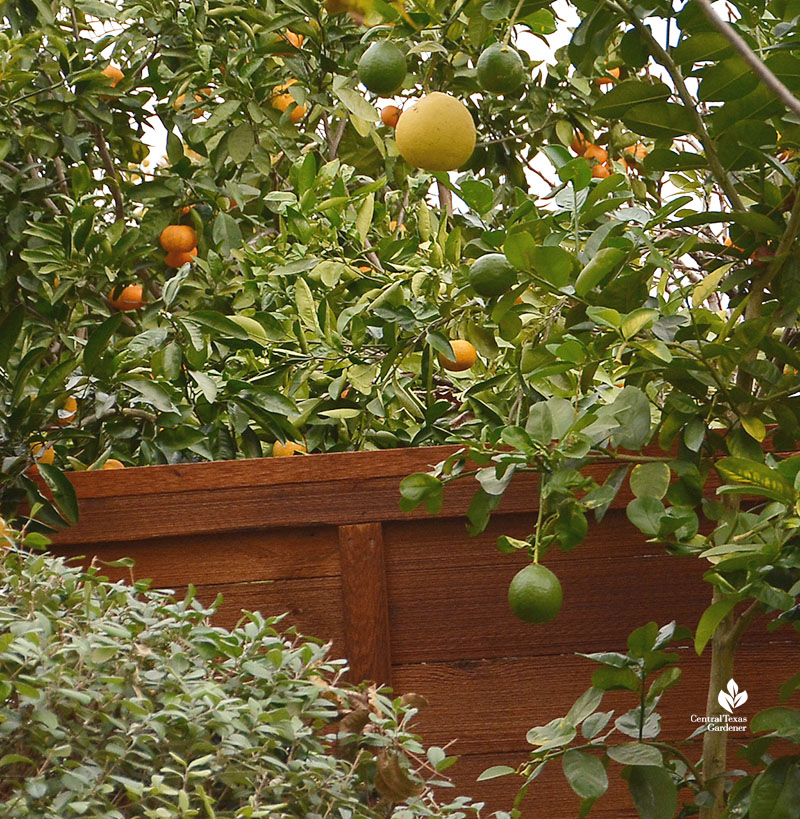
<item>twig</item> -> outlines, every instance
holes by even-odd
[[[343,118],[340,122],[336,130],[333,134],[330,140],[329,151],[329,159],[332,160],[336,158],[340,142],[343,136],[347,123],[347,119]]]
[[[53,160],[59,187],[60,190],[63,195],[68,196],[69,194],[69,190],[65,174],[64,164],[60,157],[56,156]]]
[[[401,203],[401,206],[397,217],[395,230],[393,235],[396,239],[404,223],[407,208],[410,196],[410,187],[406,187]]]
[[[109,186],[114,200],[115,208],[115,214],[117,221],[124,219],[125,215],[124,203],[119,185],[119,180],[102,130],[99,126],[95,126],[94,130],[96,143],[105,169],[109,179]]]
[[[724,21],[716,15],[709,0],[695,0],[714,27],[732,44],[734,48],[764,84],[771,91],[792,111],[797,115],[800,115],[800,102],[752,50],[747,43],[730,24]]]
[[[452,192],[444,184],[437,180],[437,186],[439,197],[440,205],[444,207],[447,217],[452,217],[453,211]]]

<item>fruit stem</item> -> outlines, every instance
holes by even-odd
[[[518,0],[517,6],[515,8],[504,36],[502,42],[504,46],[508,45],[513,29],[515,22],[523,4],[524,0]]]
[[[540,533],[543,519],[544,499],[544,474],[540,473],[538,490],[539,494],[539,500],[536,526],[534,544],[534,549],[533,560],[534,564],[539,564],[539,558]]]

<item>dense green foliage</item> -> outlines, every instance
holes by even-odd
[[[276,630],[281,623],[251,612],[232,631],[208,625],[216,606],[202,607],[191,592],[181,601],[144,583],[111,582],[94,568],[86,572],[47,555],[28,552],[9,544],[2,535],[0,570],[0,817],[62,819],[69,816],[138,817],[282,817],[364,819],[476,815],[466,798],[444,805],[433,797],[430,783],[443,781],[437,774],[455,760],[436,747],[425,749],[408,727],[421,698],[390,699],[385,692],[348,686],[340,680],[344,663],[328,658],[328,646]]]

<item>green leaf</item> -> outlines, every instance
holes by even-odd
[[[624,116],[632,106],[644,103],[649,103],[668,100],[672,93],[669,87],[661,82],[650,83],[640,80],[627,80],[617,85],[598,100],[591,110],[591,116],[618,119]]]
[[[485,781],[509,775],[515,773],[515,769],[505,765],[496,765],[498,766],[493,766],[485,770],[477,777],[476,781]]]
[[[6,367],[11,354],[22,329],[25,313],[25,307],[21,304],[13,308],[5,315],[0,323],[0,367]]]
[[[603,795],[608,789],[608,778],[606,770],[599,758],[578,750],[568,750],[562,758],[562,769],[567,780],[574,792],[583,799],[596,799]]]
[[[249,337],[247,331],[237,323],[220,313],[209,310],[198,310],[186,316],[182,317],[184,321],[196,323],[223,336],[235,338],[241,340],[247,340]]]
[[[240,124],[229,133],[227,143],[228,154],[235,164],[239,165],[247,159],[251,152],[255,144],[255,136],[253,129],[249,123],[245,122]]]
[[[782,228],[766,215],[752,211],[744,213],[712,212],[698,213],[669,223],[670,228],[691,227],[707,224],[732,222],[738,224],[755,232],[760,232],[772,236],[779,236],[782,232]]]
[[[486,214],[492,207],[494,203],[494,191],[491,185],[477,180],[466,180],[460,185],[459,194],[469,207],[475,210],[482,215]]]
[[[373,220],[375,196],[371,192],[364,200],[358,211],[355,222],[356,230],[360,239],[362,246],[364,246],[366,241],[368,232]]]
[[[763,710],[754,716],[750,724],[750,730],[755,733],[772,732],[783,738],[787,739],[796,743],[800,741],[800,713],[797,709],[784,706],[779,706]]]
[[[116,313],[104,321],[90,336],[83,350],[83,367],[87,373],[91,373],[96,365],[100,357],[107,347],[109,341],[118,328],[122,320],[122,313]]]
[[[579,274],[575,283],[575,292],[580,298],[585,296],[621,267],[627,257],[627,252],[618,248],[608,247],[599,250],[583,268]]]
[[[729,457],[718,461],[715,466],[721,477],[728,483],[738,483],[748,485],[758,489],[758,493],[766,497],[789,504],[794,504],[797,495],[792,484],[778,471],[758,462],[743,458]]]
[[[438,514],[441,509],[443,501],[443,486],[440,480],[434,476],[426,473],[415,473],[404,478],[400,485],[401,499],[399,505],[402,512],[410,512],[422,503],[430,514]]]
[[[628,111],[622,118],[625,125],[636,134],[657,139],[670,139],[693,132],[695,121],[688,109],[678,103],[662,102],[640,104]]]
[[[640,766],[661,766],[663,763],[662,754],[656,747],[644,743],[635,742],[619,745],[610,746],[607,751],[609,757],[613,760],[623,765]],[[674,809],[670,816],[671,818],[674,813]]]
[[[704,102],[711,101],[726,101],[739,98],[754,90],[758,83],[758,79],[748,64],[741,57],[734,57],[720,61],[715,64],[703,69],[700,73],[702,80],[699,86],[699,99]]]
[[[629,634],[627,641],[630,656],[639,659],[645,658],[654,648],[658,635],[658,627],[656,623],[651,621],[644,626],[636,629]]]
[[[694,646],[697,654],[701,655],[705,647],[722,621],[734,607],[738,601],[738,597],[733,597],[715,602],[704,611],[698,624],[695,634]]]
[[[529,255],[531,267],[539,277],[557,289],[562,288],[570,282],[576,274],[579,268],[579,263],[575,256],[562,248],[554,245],[539,245],[532,248]]]
[[[316,304],[310,288],[307,282],[302,278],[297,278],[294,290],[296,307],[301,321],[307,328],[321,334],[316,311]]]
[[[750,810],[747,819],[796,819],[797,807],[800,802],[800,768],[797,757],[778,758],[756,777],[750,792]]]
[[[630,489],[636,497],[649,497],[661,499],[666,495],[670,484],[671,471],[667,463],[647,463],[637,465],[632,471],[630,477]]]
[[[179,410],[172,401],[170,393],[161,384],[145,378],[129,378],[121,381],[120,383],[138,392],[146,402],[162,412],[176,412]]]
[[[656,751],[659,761],[654,763],[633,764],[622,772],[623,777],[627,779],[629,788],[637,811],[641,819],[673,819],[678,808],[678,792],[677,787],[670,773],[661,766],[660,752]],[[611,756],[611,748],[608,755]]]
[[[672,58],[680,65],[689,65],[699,62],[716,62],[724,59],[732,55],[733,48],[729,40],[723,35],[716,31],[702,31],[682,40],[678,46],[672,50]]]
[[[591,687],[580,696],[572,706],[566,716],[567,721],[576,726],[595,711],[602,701],[604,693],[601,689]]]
[[[656,536],[660,530],[662,518],[666,511],[664,505],[658,498],[646,495],[635,499],[628,504],[626,511],[628,519],[647,536]]]
[[[239,224],[235,218],[229,214],[224,212],[219,212],[214,220],[212,228],[212,239],[223,255],[227,255],[232,249],[236,249],[242,246],[243,242],[243,238]]]
[[[77,498],[74,488],[71,483],[61,470],[52,464],[45,464],[39,463],[37,468],[40,474],[52,492],[54,501],[59,510],[67,521],[72,524],[78,523],[79,511]]]
[[[695,286],[692,292],[692,306],[697,307],[703,304],[710,295],[715,292],[724,277],[733,266],[733,263],[722,265],[704,277],[702,281]]]
[[[641,686],[641,682],[638,674],[629,668],[614,668],[604,667],[596,670],[592,675],[592,686],[604,691],[615,690],[627,690],[638,692]]]

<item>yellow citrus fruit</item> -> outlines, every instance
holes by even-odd
[[[515,616],[527,623],[543,623],[555,619],[561,608],[563,596],[561,584],[553,572],[541,564],[530,564],[519,571],[512,580],[508,590],[509,607]]]
[[[372,43],[360,58],[358,65],[358,79],[370,91],[381,96],[387,96],[393,93],[403,84],[407,71],[406,57],[396,44],[386,40],[380,40]]]
[[[299,443],[288,441],[284,443],[276,441],[273,446],[273,456],[278,457],[284,457],[291,456],[297,453],[306,454],[307,450],[305,446]]]
[[[469,341],[461,339],[457,339],[450,342],[452,348],[455,354],[455,359],[452,361],[439,352],[439,358],[440,362],[445,369],[455,372],[460,372],[470,369],[475,363],[477,359],[477,353],[475,348]]]
[[[55,458],[55,453],[52,445],[46,444],[39,442],[34,442],[31,446],[31,452],[35,460],[39,463],[48,465],[53,463]]]
[[[381,109],[381,120],[386,127],[396,128],[399,119],[403,111],[398,107],[394,105],[388,105]]]
[[[163,249],[168,252],[178,252],[187,253],[197,246],[197,235],[194,229],[187,225],[169,225],[160,233],[160,243]]]
[[[68,425],[75,419],[77,412],[77,402],[75,398],[68,395],[62,408],[58,410],[58,424],[64,426]]]
[[[273,92],[271,103],[274,108],[282,112],[284,112],[297,101],[288,89],[298,81],[291,79],[286,82],[276,87]],[[306,108],[298,103],[292,110],[289,115],[291,121],[295,123],[299,122],[306,114]]]
[[[111,292],[109,299],[111,306],[116,309],[122,311],[128,311],[140,309],[144,304],[143,285],[127,285],[118,292],[116,288]]]
[[[103,470],[125,469],[125,465],[120,461],[113,458],[108,458],[101,468]]]
[[[478,294],[490,298],[502,295],[517,283],[516,271],[503,253],[490,253],[478,258],[471,266],[469,276],[471,285]]]
[[[102,73],[111,80],[111,87],[115,87],[118,83],[118,82],[124,78],[124,73],[117,66],[109,65],[103,69]]]
[[[179,268],[188,262],[192,262],[197,255],[197,248],[195,247],[186,252],[172,251],[166,254],[165,258],[165,262],[168,267]]]
[[[525,68],[519,52],[506,44],[494,43],[485,49],[481,54],[476,64],[476,71],[478,80],[482,88],[492,93],[505,94],[515,91],[521,86],[525,79]]]
[[[464,104],[454,97],[440,92],[432,92],[404,111],[398,122],[396,130],[396,141],[399,152],[408,163],[415,167],[430,171],[447,171],[457,169],[469,160],[475,148],[476,130],[472,116]]]

